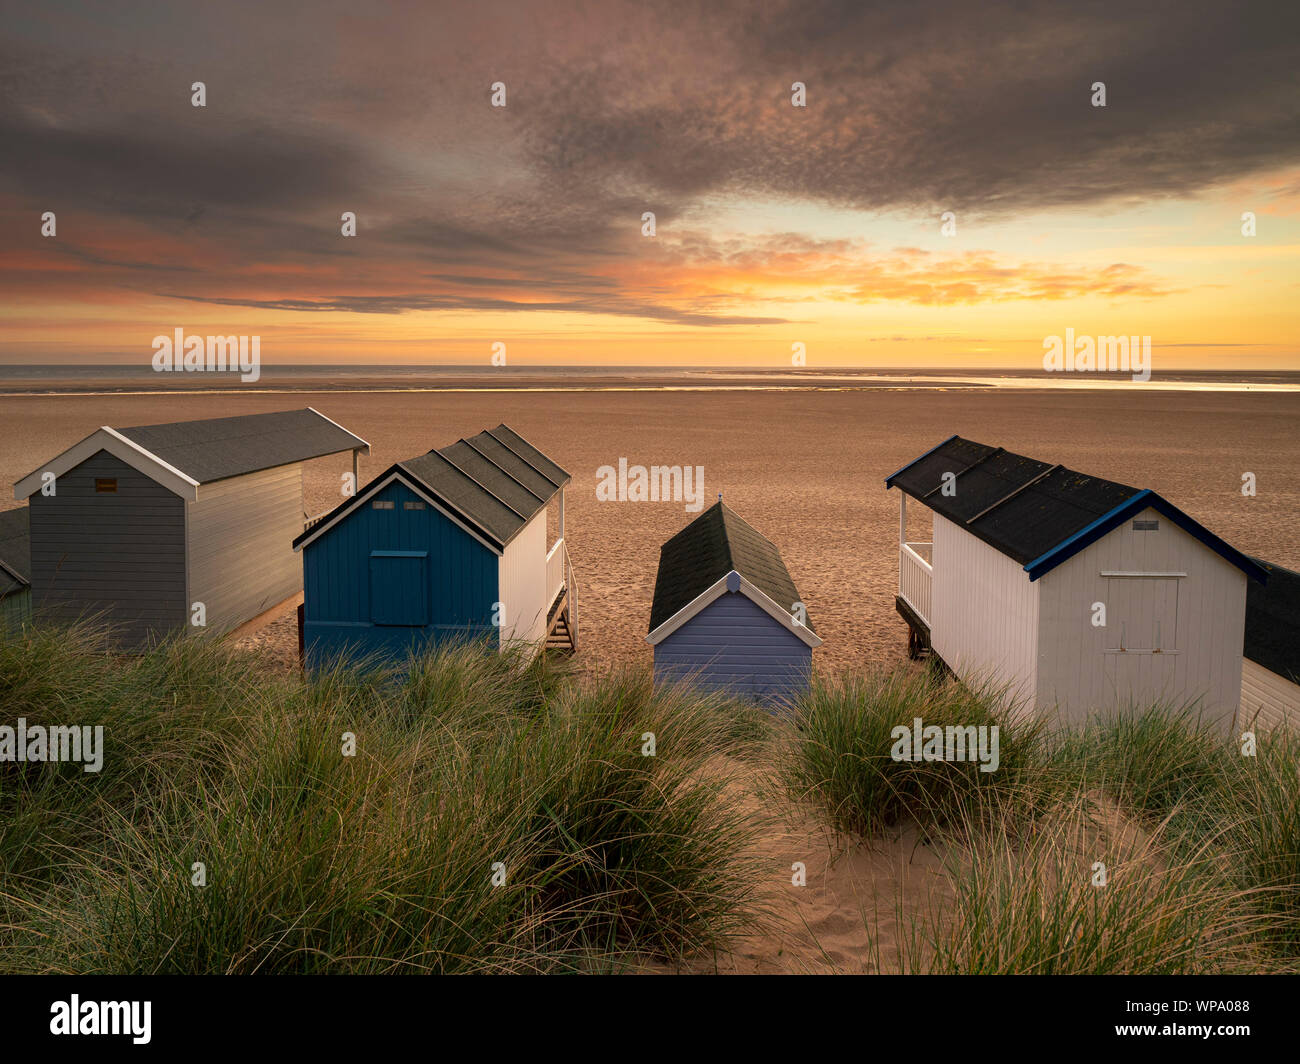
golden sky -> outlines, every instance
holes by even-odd
[[[508,364],[790,366],[793,344],[804,344],[808,366],[1034,367],[1050,334],[1150,335],[1157,367],[1300,369],[1300,144],[1294,40],[1256,7],[1185,3],[1169,21],[1133,5],[975,5],[763,4],[759,18],[739,5],[394,5],[369,15],[347,5],[161,5],[121,15],[94,5],[7,11],[0,137],[11,149],[0,162],[0,362],[148,362],[154,335],[186,332],[260,335],[263,363],[489,364],[494,342],[506,343]],[[342,212],[356,212],[356,236],[341,235]],[[56,235],[42,236],[42,212],[55,212]],[[1106,83],[1106,107],[1093,106],[1095,82]],[[193,107],[193,82],[204,82],[205,107]],[[794,107],[794,82],[806,85],[806,106]],[[506,85],[505,107],[491,103],[496,83]],[[1255,235],[1243,235],[1243,212],[1254,213]]]

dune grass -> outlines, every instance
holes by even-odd
[[[90,629],[56,634],[33,629],[0,645],[0,702],[7,718],[105,727],[104,770],[85,774],[78,765],[3,765],[0,780],[0,970],[12,972],[432,972],[609,970],[633,957],[674,955],[718,948],[730,932],[756,918],[743,858],[754,825],[721,798],[726,776],[705,770],[708,758],[736,742],[718,700],[656,694],[647,678],[606,679],[595,691],[569,681],[552,660],[490,654],[476,645],[446,645],[410,670],[332,666],[306,679],[261,670],[256,660],[197,639],[164,643],[137,657],[110,656]],[[645,732],[657,734],[655,756],[642,755]],[[342,753],[348,735],[355,737],[355,754]]]
[[[985,808],[979,797],[988,791],[1023,804],[1029,812],[1046,798],[1041,792],[1046,784],[1043,724],[1038,720],[1010,718],[1001,711],[1000,692],[992,688],[972,690],[932,672],[901,670],[893,673],[857,674],[830,681],[818,680],[796,708],[797,731],[790,734],[780,755],[779,772],[786,794],[794,801],[820,806],[831,825],[842,832],[870,835],[908,818],[926,827],[939,827],[961,816],[973,816]],[[901,726],[910,730],[918,717],[924,726],[998,728],[999,759],[996,771],[984,772],[977,761],[901,760],[892,756],[897,744],[893,730]]]
[[[1131,973],[1295,971],[1300,959],[1300,743],[1285,733],[1259,736],[1254,756],[1245,756],[1242,741],[1201,720],[1195,707],[1158,706],[1103,714],[1072,730],[1006,716],[1001,692],[991,687],[972,689],[927,671],[849,677],[815,685],[798,709],[799,728],[781,743],[776,770],[784,794],[820,810],[830,828],[870,839],[903,822],[917,823],[944,850],[950,897],[920,920],[896,910],[907,931],[894,957],[875,957],[878,969],[948,973]],[[976,762],[898,760],[891,755],[892,729],[916,718],[928,725],[1000,725],[1001,759],[997,772],[980,773]]]
[[[1249,904],[1250,897],[1219,872],[1208,850],[1174,859],[1162,823],[1147,833],[1127,820],[1118,807],[1094,795],[1074,795],[1032,822],[1011,818],[962,824],[947,855],[955,898],[948,911],[933,909],[912,923],[898,946],[897,970],[938,974],[1241,974],[1294,968],[1268,951],[1269,918]]]
[[[104,727],[104,770],[86,774],[78,764],[0,764],[0,972],[347,973],[597,972],[639,970],[645,960],[709,955],[766,926],[772,876],[755,839],[784,812],[811,810],[848,845],[870,844],[912,822],[944,857],[946,891],[929,912],[897,921],[906,931],[880,969],[949,973],[1290,972],[1300,967],[1300,740],[1282,733],[1260,736],[1254,757],[1186,710],[1168,707],[1094,717],[1083,728],[1050,730],[1040,721],[1006,716],[998,689],[974,689],[910,668],[817,681],[786,718],[691,686],[654,687],[646,670],[576,676],[564,660],[467,643],[444,645],[405,668],[337,663],[302,677],[210,640],[166,641],[139,655],[113,655],[95,628],[29,628],[0,638],[0,721]],[[926,725],[999,728],[999,764],[895,759],[894,728]]]

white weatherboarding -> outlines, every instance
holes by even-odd
[[[1266,583],[1265,567],[1235,549],[1158,495],[953,436],[888,477],[885,486],[900,489],[899,589],[895,605],[909,625],[912,655],[932,653],[964,681],[997,685],[1015,708],[1058,712],[1064,721],[1077,722],[1100,710],[1191,705],[1226,734],[1234,724],[1241,701],[1247,582]],[[933,534],[927,542],[907,539],[906,502],[909,496],[932,510]]]

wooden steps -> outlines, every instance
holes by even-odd
[[[571,622],[570,607],[566,590],[562,589],[552,606],[548,616],[547,635],[544,649],[571,654],[576,651],[576,630]]]

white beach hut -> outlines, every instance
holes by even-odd
[[[900,489],[899,589],[895,605],[909,626],[913,656],[931,652],[963,680],[986,680],[1002,686],[1015,707],[1057,711],[1065,721],[1077,721],[1098,710],[1196,702],[1204,718],[1231,729],[1241,700],[1243,641],[1248,580],[1266,582],[1265,568],[1224,542],[1159,495],[953,436],[886,478],[886,487]],[[926,543],[907,540],[906,501],[909,496],[933,512],[933,535]]]

